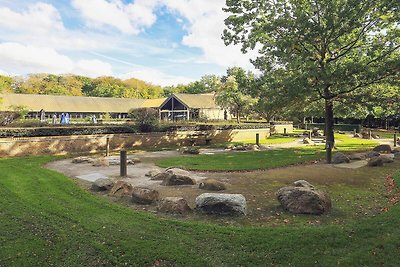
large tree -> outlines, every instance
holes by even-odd
[[[298,101],[302,101],[306,98],[315,100],[319,98],[323,99],[325,107],[325,115],[327,163],[331,162],[332,148],[334,144],[333,125],[333,107],[336,100],[368,87],[385,81],[398,73],[400,69],[399,44],[399,31],[400,1],[395,0],[255,0],[227,0],[225,10],[230,16],[225,20],[226,28],[223,36],[226,44],[241,44],[244,52],[250,49],[259,49],[259,57],[253,61],[254,65],[262,71],[264,75],[275,77],[279,76],[281,82],[277,89],[281,89],[297,97]]]

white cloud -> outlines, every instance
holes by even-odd
[[[72,0],[72,4],[81,14],[81,15],[85,20],[86,24],[90,27],[102,28],[104,26],[111,26],[126,34],[137,34],[146,27],[150,27],[156,20],[157,18],[153,11],[159,0],[137,0],[131,4],[125,4],[119,0],[108,1],[106,0],[88,0],[84,1],[80,0]]]
[[[183,38],[182,42],[185,46],[200,48],[203,52],[203,57],[198,63],[211,63],[226,67],[233,66],[240,66],[249,69],[254,69],[249,61],[250,57],[255,55],[255,53],[243,54],[238,46],[226,46],[221,38],[224,27],[224,20],[228,15],[221,10],[225,5],[225,0],[219,0],[160,0],[173,12],[177,12],[189,21],[189,25],[186,25],[186,29],[189,33]]]
[[[17,30],[21,30],[39,33],[48,33],[52,31],[64,31],[65,29],[60,15],[56,8],[49,4],[38,2],[28,7],[26,11],[20,13],[12,11],[12,10],[6,7],[0,7],[0,28],[5,28]]]
[[[45,46],[58,49],[78,50],[81,49],[94,49],[100,46],[112,45],[112,40],[105,41],[105,37],[78,31],[72,31],[65,28],[60,14],[54,6],[46,3],[39,2],[27,6],[26,10],[22,10],[18,12],[12,10],[6,7],[0,7],[0,27],[1,39],[11,42],[23,43],[38,46]]]
[[[139,67],[126,74],[120,76],[120,78],[124,79],[128,79],[134,77],[145,81],[150,82],[156,85],[167,86],[175,85],[180,84],[187,84],[194,81],[193,79],[187,77],[171,75],[156,69],[145,67]]]
[[[44,72],[57,74],[70,73],[85,75],[92,77],[95,77],[103,75],[112,75],[112,69],[110,64],[97,60],[78,60],[76,63],[68,57],[59,53],[55,50],[51,48],[30,46],[31,45],[24,45],[16,43],[0,43],[0,69],[4,69],[9,72],[22,74],[31,73],[39,73]]]

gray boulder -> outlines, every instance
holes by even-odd
[[[196,155],[200,153],[199,149],[195,147],[183,147],[178,150],[183,154],[191,154]]]
[[[333,156],[332,161],[333,165],[334,164],[349,163],[350,161],[349,157],[346,155],[340,152],[338,152]]]
[[[98,167],[108,167],[110,165],[108,160],[106,158],[102,157],[103,158],[98,158],[93,161],[92,164],[93,166]]]
[[[151,204],[159,200],[159,192],[153,189],[148,188],[144,187],[135,187],[133,188],[132,197],[132,201],[139,204]]]
[[[314,186],[307,181],[303,180],[299,180],[294,182],[294,186],[299,187],[314,188]]]
[[[183,185],[195,185],[196,183],[196,181],[190,177],[188,176],[176,174],[167,174],[165,178],[163,180],[161,184],[162,185],[166,186]]]
[[[214,179],[204,179],[206,180],[202,180],[199,184],[199,188],[204,190],[217,191],[221,191],[226,189],[226,185],[223,183]]]
[[[379,156],[380,157],[371,158],[368,162],[367,166],[372,167],[378,167],[383,166],[384,163],[382,158]]]
[[[188,206],[187,202],[184,198],[180,197],[166,197],[159,201],[157,208],[158,211],[165,213],[181,214],[185,214],[191,212],[191,208]]]
[[[114,181],[112,179],[108,178],[100,178],[93,182],[91,189],[94,191],[106,191],[110,190],[113,186],[114,185]]]
[[[379,145],[374,148],[373,147],[373,151],[375,151],[381,153],[391,153],[392,151],[391,146],[386,144],[382,144],[384,145]]]
[[[89,157],[81,156],[82,157],[77,157],[72,160],[72,163],[78,164],[83,163],[93,163],[94,159]]]
[[[382,155],[378,158],[381,158],[383,163],[390,163],[394,162],[393,158],[389,155],[385,156],[387,155]]]
[[[129,183],[125,181],[119,180],[121,181],[116,182],[110,191],[109,195],[119,197],[128,197],[132,195],[133,191],[133,186]]]
[[[246,200],[244,196],[240,194],[230,194],[208,193],[204,193],[197,197],[195,201],[196,205],[196,209],[204,213],[208,214],[227,215],[246,215]]]
[[[350,160],[354,160],[356,161],[365,159],[366,155],[365,157],[365,154],[359,153],[355,153],[353,154],[352,154],[348,156]]]
[[[313,214],[318,215],[322,214],[331,210],[331,199],[327,193],[319,190],[317,190],[313,187],[288,186],[279,189],[277,193],[277,198],[283,208],[288,211],[295,214]]]
[[[165,179],[167,179],[167,177],[171,177],[173,174],[166,172],[161,172],[157,174],[150,178],[150,180],[163,181]]]
[[[400,159],[400,152],[396,152],[395,154],[394,152],[394,159],[396,159],[396,160]]]
[[[151,178],[156,176],[157,175],[161,173],[161,171],[157,169],[154,169],[149,171],[144,175],[147,177],[151,177]]]
[[[368,158],[375,158],[380,156],[380,153],[375,151],[371,151],[367,153],[366,156]]]

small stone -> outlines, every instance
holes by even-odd
[[[299,187],[314,188],[314,186],[310,183],[307,181],[303,180],[299,180],[294,182],[294,186]]]
[[[226,185],[225,184],[214,179],[204,179],[206,180],[202,180],[199,184],[199,188],[204,190],[217,191],[221,191],[226,189]]]
[[[105,158],[97,158],[99,159],[95,159],[92,165],[96,167],[108,167],[109,165],[109,161]]]
[[[94,160],[92,158],[88,157],[81,156],[83,157],[77,157],[72,160],[72,163],[76,164],[85,163],[92,163]]]

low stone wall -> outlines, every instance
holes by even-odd
[[[278,134],[293,133],[293,122],[286,122],[284,123],[271,123],[271,133],[274,134]]]
[[[202,145],[206,143],[240,142],[250,140],[255,140],[256,133],[260,133],[260,139],[270,135],[268,127],[263,129],[248,129],[244,130],[240,129],[226,130],[200,131],[179,131],[171,133],[153,133],[131,134],[97,135],[64,136],[52,137],[11,138],[0,138],[0,157],[8,157],[38,155],[56,155],[74,153],[92,153],[105,151],[108,143],[110,151],[117,151],[123,149],[136,149],[150,147],[155,148],[176,145],[180,146],[189,145],[194,142],[197,145]]]

